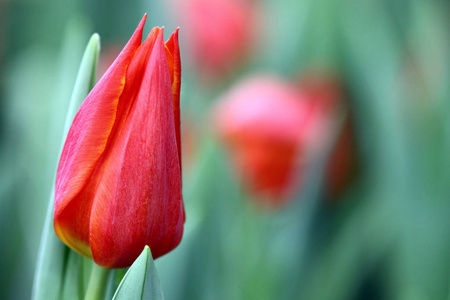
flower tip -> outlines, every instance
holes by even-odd
[[[178,37],[179,27],[177,27],[171,35],[167,41],[167,44],[169,44],[173,45],[174,43],[178,45]]]
[[[160,27],[157,28],[159,29],[158,32],[157,37],[157,41],[162,40],[163,45],[164,43],[164,26]]]
[[[140,29],[138,30],[142,31],[146,21],[147,17],[147,13],[145,13],[142,18],[138,25],[137,29]]]

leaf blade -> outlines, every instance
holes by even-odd
[[[160,285],[159,280],[152,256],[149,246],[145,246],[143,251],[130,268],[123,278],[112,300],[130,300],[153,299],[157,300],[159,299],[163,300],[164,298]]]

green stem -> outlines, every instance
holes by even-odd
[[[93,264],[91,274],[89,282],[85,296],[84,300],[104,300],[105,295],[108,276],[110,272],[110,269],[103,268],[94,263]]]

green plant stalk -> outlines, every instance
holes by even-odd
[[[105,296],[107,283],[108,283],[108,278],[110,271],[110,269],[103,268],[94,263],[92,269],[90,278],[87,290],[85,296],[84,300],[103,300]]]

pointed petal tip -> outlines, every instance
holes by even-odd
[[[164,27],[158,27],[159,30],[158,31],[156,40],[158,44],[161,43],[160,41],[162,40],[162,45],[164,45]]]
[[[177,27],[174,31],[171,36],[172,37],[176,40],[178,40],[178,36],[179,30],[181,28]]]
[[[138,33],[139,31],[142,36],[143,29],[147,18],[147,13],[145,13],[138,25],[136,30]]]
[[[174,43],[175,44],[178,45],[178,32],[180,28],[181,27],[177,27],[172,33],[166,43],[168,44],[166,45],[173,45],[171,46],[169,47],[172,48]]]

